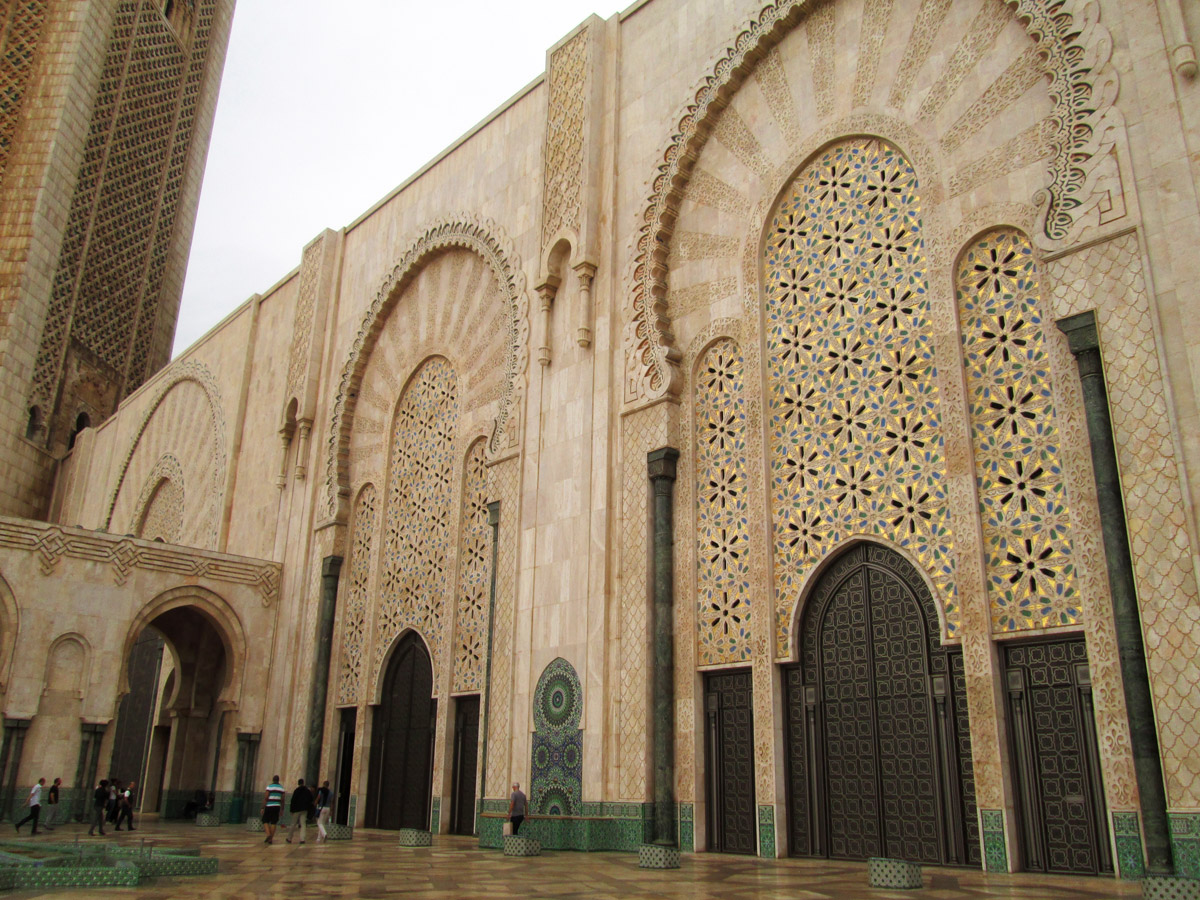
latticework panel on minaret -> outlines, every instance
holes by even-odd
[[[120,398],[135,390],[155,368],[166,362],[177,299],[162,296],[200,95],[216,0],[197,0],[192,40],[182,42],[171,32],[156,3],[122,0],[117,8],[82,164],[65,231],[48,314],[36,362],[32,402],[50,409],[69,342],[85,347],[88,356],[124,382]],[[164,300],[172,307],[168,310],[159,309]]]
[[[461,524],[458,601],[455,625],[453,692],[481,691],[483,682],[483,666],[487,635],[487,604],[491,564],[487,502],[488,483],[484,440],[475,441],[467,458]]]
[[[0,182],[5,175],[12,140],[16,131],[21,106],[28,83],[46,15],[46,0],[19,0],[5,4],[7,8],[0,12],[0,26],[3,30],[0,34],[0,97],[4,100],[0,113]]]
[[[990,606],[994,631],[1004,631],[1072,625],[1082,621],[1072,552],[1071,523],[1065,488],[1049,361],[1045,347],[1039,283],[1031,243],[1020,233],[1006,228],[988,233],[969,248],[959,265],[956,284],[971,416],[971,430],[979,490]]]
[[[747,490],[746,421],[743,392],[744,361],[736,342],[723,338],[706,351],[697,366],[695,419],[698,664],[707,665],[748,661],[751,653],[751,602]]]
[[[444,599],[448,591],[453,491],[454,441],[458,416],[457,376],[447,360],[436,356],[425,362],[407,387],[395,415],[380,580],[380,603],[377,613],[374,665],[377,676],[391,642],[406,628],[414,628],[425,638],[433,657],[435,672],[439,663]]]
[[[877,139],[854,138],[832,146],[799,173],[769,223],[764,260],[771,494],[777,598],[776,623],[777,653],[788,653],[792,614],[801,584],[830,549],[853,535],[880,535],[911,552],[934,582],[945,605],[947,631],[953,636],[959,625],[945,477],[943,438],[931,332],[918,185],[913,167],[895,148]]]
[[[340,671],[338,680],[337,705],[356,704],[360,698],[369,596],[369,585],[376,528],[377,494],[375,486],[368,484],[360,492],[353,516],[350,556],[347,572],[347,586],[343,609]]]

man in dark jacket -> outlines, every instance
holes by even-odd
[[[94,792],[92,824],[88,834],[93,836],[98,827],[101,836],[106,834],[104,827],[106,808],[109,797],[109,783],[107,779],[102,779]]]
[[[304,844],[307,819],[314,805],[312,791],[307,787],[303,779],[299,779],[298,784],[291,797],[289,807],[292,819],[287,839],[287,843],[291,843],[297,829],[300,828],[300,844]]]

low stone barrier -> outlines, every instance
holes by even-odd
[[[408,828],[403,828],[399,830],[399,845],[402,847],[415,848],[432,846],[432,835],[431,831]]]
[[[869,883],[871,887],[898,889],[918,889],[923,887],[921,865],[900,860],[884,858],[870,858],[868,862]]]
[[[680,868],[680,852],[678,848],[654,844],[640,844],[639,849],[639,867],[650,869],[675,869]]]
[[[526,857],[539,856],[541,852],[541,844],[536,840],[519,835],[504,835],[503,840],[503,855],[513,857]]]
[[[261,818],[259,817],[247,817],[245,824],[246,830],[250,832],[264,832],[265,828]]]
[[[326,823],[326,840],[351,840],[353,836],[353,827],[348,825]]]
[[[1163,876],[1147,876],[1142,882],[1142,893],[1144,900],[1200,900],[1200,880],[1187,878]]]
[[[200,827],[215,827],[220,825],[220,820],[218,815],[214,813],[198,813],[196,817],[195,824]]]

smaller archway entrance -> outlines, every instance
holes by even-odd
[[[225,714],[220,699],[228,681],[230,668],[227,645],[213,620],[197,607],[183,604],[155,616],[136,638],[126,661],[129,690],[121,700],[109,769],[95,776],[115,778],[126,784],[137,782],[135,805],[145,811],[157,810],[167,816],[179,816],[189,801],[202,791],[206,796],[215,792]]]
[[[366,820],[366,826],[388,829],[411,828],[426,830],[429,826],[436,712],[436,700],[432,697],[433,673],[429,653],[418,635],[410,631],[400,639],[386,670],[380,703],[374,710],[372,727]]]

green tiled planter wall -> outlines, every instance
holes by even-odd
[[[637,852],[639,846],[650,839],[653,814],[653,804],[583,802],[583,816],[573,817],[537,817],[526,819],[519,834],[538,841],[547,850],[616,851]],[[484,800],[478,830],[480,847],[500,849],[502,845],[502,828],[507,810],[507,800]]]

